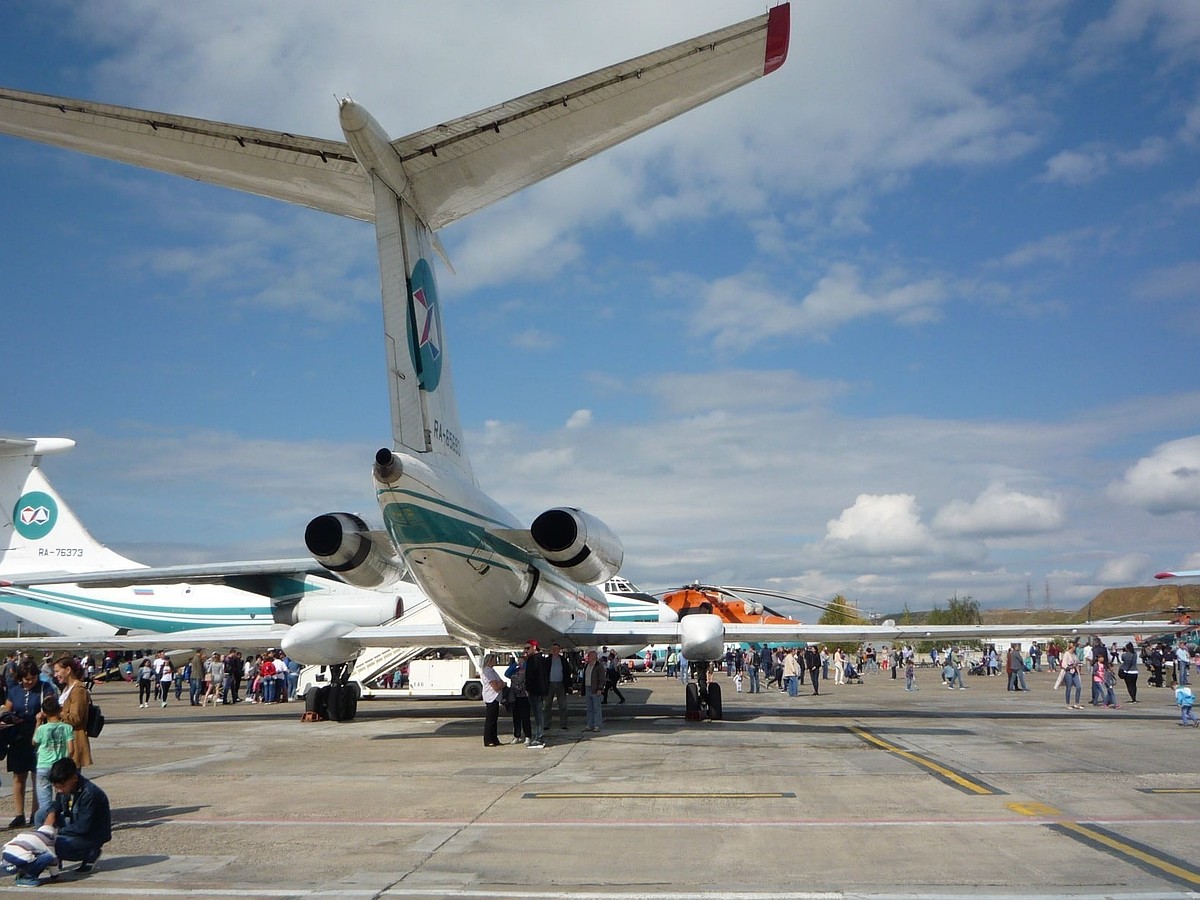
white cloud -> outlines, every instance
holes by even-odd
[[[1193,260],[1178,263],[1171,266],[1147,270],[1134,290],[1138,296],[1154,299],[1185,299],[1194,301],[1200,298],[1200,261]]]
[[[1033,495],[1007,489],[1003,484],[992,484],[972,502],[955,500],[940,508],[933,519],[933,529],[946,535],[982,538],[1036,534],[1054,531],[1061,527],[1064,521],[1064,515],[1059,498]]]
[[[1186,511],[1200,511],[1200,435],[1169,442],[1158,446],[1150,456],[1141,459],[1126,471],[1119,480],[1110,484],[1108,493],[1116,500],[1145,509],[1158,515]]]
[[[1077,186],[1092,182],[1106,174],[1109,168],[1108,153],[1097,146],[1075,150],[1064,150],[1047,159],[1041,181]]]
[[[876,556],[922,556],[933,552],[933,541],[928,528],[920,521],[920,510],[914,496],[905,494],[891,495],[876,495],[860,494],[852,507],[846,509],[835,519],[827,522],[826,546],[852,553]]]
[[[1150,568],[1151,560],[1148,554],[1142,553],[1117,554],[1105,559],[1097,569],[1094,575],[1095,584],[1102,586],[1124,586],[1145,580]]]
[[[576,429],[581,429],[589,427],[593,421],[593,414],[591,410],[587,409],[575,410],[566,422],[564,427],[569,430]]]
[[[881,317],[903,324],[915,324],[936,319],[949,292],[938,279],[907,281],[894,277],[880,278],[876,284],[864,286],[858,268],[838,262],[821,278],[807,295],[797,302],[786,292],[760,286],[747,277],[719,279],[707,287],[700,306],[692,318],[691,329],[694,334],[711,337],[717,350],[743,352],[761,343],[787,337],[823,338],[838,328],[858,320]]]
[[[530,328],[517,333],[511,338],[510,343],[515,348],[526,351],[538,351],[551,349],[560,343],[559,337],[544,330],[536,328]]]
[[[670,373],[654,378],[646,388],[670,413],[687,414],[718,409],[737,410],[771,408],[782,409],[821,405],[848,392],[851,386],[840,381],[809,379],[792,370],[768,371],[730,368],[700,373]]]

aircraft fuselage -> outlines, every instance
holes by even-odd
[[[497,536],[493,531],[521,528],[514,517],[471,483],[464,481],[452,467],[438,466],[436,457],[424,459],[402,452],[392,453],[398,478],[383,481],[376,466],[375,487],[385,526],[418,584],[437,605],[449,631],[472,645],[487,647],[520,646],[532,638],[546,644],[556,641],[570,645],[565,632],[575,622],[609,620],[608,603],[599,587],[577,583],[537,556]]]

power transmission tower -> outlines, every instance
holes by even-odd
[[[1050,588],[1048,578],[1045,582],[1045,593],[1044,608],[1047,610],[1053,610]]]
[[[1025,607],[1027,612],[1033,611],[1034,607],[1032,599],[1031,585],[1029,581],[1027,581],[1026,590],[1026,603]]]

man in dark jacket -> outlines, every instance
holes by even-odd
[[[535,749],[545,746],[544,735],[546,720],[546,698],[549,691],[549,660],[541,654],[537,641],[530,640],[525,647],[525,682],[530,704],[532,733],[528,747]]]
[[[560,645],[556,643],[551,647],[551,655],[546,661],[548,668],[548,688],[545,705],[544,722],[548,725],[551,719],[551,712],[554,704],[557,703],[561,730],[568,730],[568,712],[566,696],[575,678],[576,670],[569,657],[562,653]]]
[[[51,765],[49,779],[55,791],[54,799],[47,809],[40,809],[34,818],[37,826],[47,824],[58,828],[56,849],[61,860],[79,860],[81,864],[76,871],[83,873],[90,872],[101,853],[102,845],[111,840],[111,811],[109,801],[104,791],[82,775],[74,761],[68,756]],[[36,879],[37,873],[29,873]]]
[[[819,684],[821,672],[821,658],[819,649],[817,645],[810,643],[804,651],[804,663],[809,672],[813,696],[819,696]]]

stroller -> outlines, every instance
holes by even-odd
[[[846,684],[864,684],[863,680],[854,662],[848,659],[845,664],[844,671],[844,679]]]

